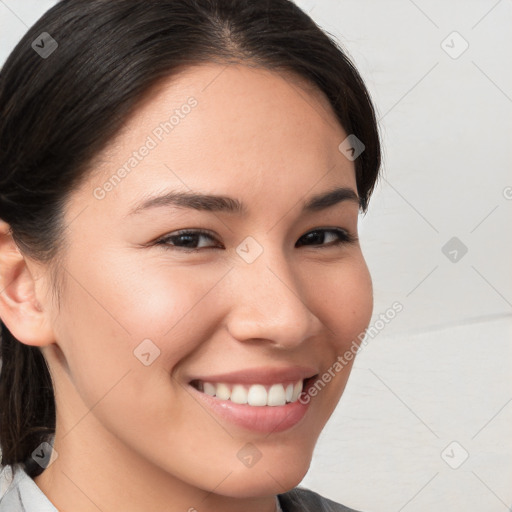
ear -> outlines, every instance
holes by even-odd
[[[0,219],[0,318],[15,338],[25,344],[35,346],[45,346],[54,342],[54,334],[50,322],[49,311],[45,311],[39,300],[43,301],[43,297],[37,297],[42,294],[41,285],[44,283],[35,279],[27,260],[20,251],[12,237],[9,224]],[[33,271],[36,265],[32,265]]]

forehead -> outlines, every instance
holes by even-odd
[[[324,189],[330,185],[355,186],[354,165],[339,152],[338,147],[347,135],[339,123],[329,102],[322,92],[304,79],[289,72],[276,71],[239,65],[205,64],[185,69],[177,75],[162,80],[149,91],[116,137],[99,156],[83,192],[91,196],[92,189],[107,184],[109,201],[125,201],[131,204],[146,191],[167,188],[192,189],[226,194],[242,191],[263,192],[273,186],[301,196],[318,181],[323,180]]]

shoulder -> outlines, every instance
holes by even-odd
[[[57,510],[47,498],[31,477],[25,472],[21,466],[14,467],[8,466],[1,467],[0,478],[0,512],[57,512]]]
[[[287,492],[279,495],[278,496],[283,512],[359,512],[355,510],[335,502],[322,496],[315,492],[305,488],[297,487]]]

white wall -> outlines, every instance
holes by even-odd
[[[384,176],[360,225],[363,248],[374,280],[375,306],[373,324],[379,332],[361,350],[344,396],[319,441],[312,466],[302,485],[363,512],[429,511],[433,509],[454,512],[506,512],[512,505],[512,264],[512,169],[512,30],[512,2],[508,0],[384,0],[296,0],[320,26],[338,38],[358,65],[377,104],[385,149]],[[28,28],[54,2],[37,0],[4,0],[0,2],[0,64]],[[374,323],[398,300],[405,308],[390,323]],[[457,251],[457,261],[451,261],[441,250],[453,236],[468,249],[465,255],[455,246],[445,250],[452,259]],[[468,44],[466,52],[457,55]]]
[[[405,307],[359,354],[348,388],[320,441],[312,467],[303,483],[360,510],[386,512],[431,510],[505,512],[512,505],[512,264],[512,187],[512,121],[512,1],[435,1],[305,0],[300,2],[320,25],[340,39],[361,69],[378,107],[385,148],[384,178],[371,201],[370,213],[361,221],[363,248],[374,279],[375,319],[397,300]],[[454,60],[440,45],[455,30],[470,44],[466,51]],[[453,263],[441,252],[444,245],[455,236],[469,249],[461,259]],[[451,36],[445,44],[454,57],[464,42]],[[456,469],[451,468],[461,463],[466,451],[469,457]]]

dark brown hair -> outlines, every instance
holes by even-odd
[[[374,110],[367,90],[358,72],[335,40],[323,31],[290,0],[61,0],[35,23],[11,53],[0,72],[0,218],[10,225],[13,238],[21,251],[54,269],[51,275],[58,276],[58,257],[63,246],[62,208],[70,194],[90,171],[93,160],[117,133],[144,96],[159,80],[173,75],[186,67],[208,62],[249,64],[271,70],[291,72],[315,86],[326,95],[346,133],[354,134],[366,147],[355,161],[357,187],[362,211],[366,211],[380,168],[380,143]],[[33,478],[43,470],[32,459],[31,453],[44,441],[48,441],[55,432],[55,403],[51,377],[41,350],[17,341],[1,321],[0,442],[3,465],[20,464]],[[44,57],[31,45],[47,32],[59,45],[54,52]]]

